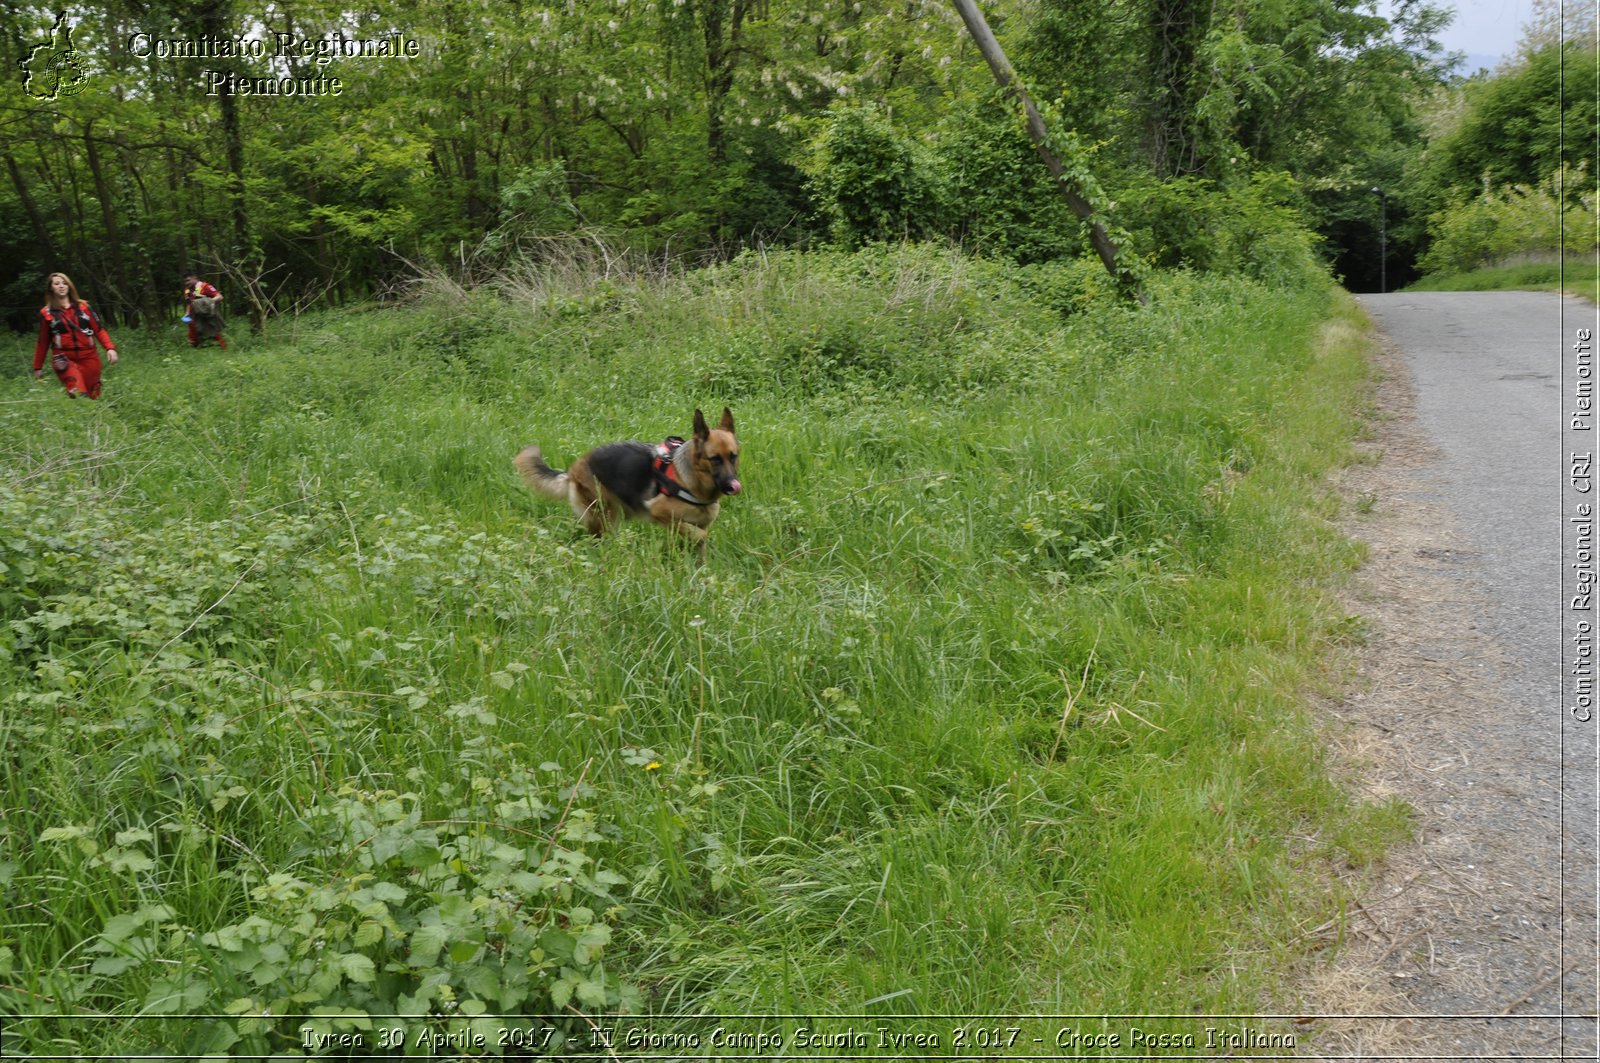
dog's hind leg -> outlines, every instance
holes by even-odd
[[[569,499],[575,514],[587,531],[596,536],[601,536],[623,522],[626,518],[628,511],[614,493],[589,476],[572,478]]]
[[[596,536],[603,535],[614,522],[609,517],[609,508],[605,501],[576,481],[571,481],[569,487],[569,500],[573,510],[579,521],[587,531]]]

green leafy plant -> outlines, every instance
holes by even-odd
[[[1142,181],[1127,188],[1120,197],[1124,221],[1134,234],[1133,246],[1159,265],[1241,274],[1276,284],[1302,283],[1324,271],[1314,255],[1315,239],[1308,230],[1304,204],[1294,178],[1282,172],[1256,174],[1249,182],[1225,186],[1196,177],[1180,177],[1160,182]]]
[[[606,968],[605,952],[627,907],[617,891],[626,880],[602,861],[616,834],[574,801],[587,791],[581,782],[563,791],[528,777],[492,779],[476,774],[462,786],[429,786],[432,801],[445,801],[448,815],[425,819],[421,794],[340,788],[294,823],[302,847],[316,860],[291,871],[268,872],[250,891],[250,915],[204,931],[180,921],[171,906],[156,904],[112,916],[88,946],[95,962],[71,987],[77,999],[92,999],[111,980],[145,984],[141,1013],[152,1015],[213,1011],[238,1016],[221,1024],[229,1035],[211,1034],[211,1047],[270,1052],[300,1042],[305,1025],[318,1033],[370,1029],[384,1017],[408,1016],[413,1029],[472,1030],[492,1042],[503,1024],[477,1017],[496,1014],[552,1014],[564,1011],[640,1012],[641,993]],[[71,845],[87,866],[137,874],[155,866],[138,844],[152,839],[148,831],[120,832],[113,847],[102,849],[84,827],[62,827],[42,832],[39,842]],[[309,1016],[305,1023],[272,1016]]]
[[[914,239],[939,228],[941,198],[930,162],[879,108],[837,104],[819,119],[799,164],[807,176],[807,187],[819,211],[828,219],[833,240],[848,249],[872,241]]]
[[[1068,493],[1045,490],[1030,494],[1017,509],[1014,519],[1023,544],[1022,554],[1036,564],[1064,574],[1093,572],[1102,569],[1111,562],[1121,538],[1117,532],[1107,526],[1104,503],[1085,500]]]
[[[1593,252],[1595,219],[1592,183],[1586,179],[1586,165],[1565,167],[1537,186],[1514,185],[1491,190],[1434,214],[1429,220],[1430,246],[1418,263],[1426,273],[1459,273],[1482,267],[1510,264],[1516,257],[1561,257],[1565,254],[1579,255]]]

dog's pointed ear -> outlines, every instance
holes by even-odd
[[[709,434],[709,428],[701,410],[696,408],[694,412],[693,425],[693,434],[696,439],[704,440],[708,438]]]
[[[719,425],[720,429],[731,434],[735,432],[733,417],[731,411],[728,407],[724,407]]]

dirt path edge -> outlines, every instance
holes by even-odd
[[[1564,1047],[1562,1023],[1534,1017],[1559,1013],[1562,983],[1584,974],[1562,968],[1558,794],[1509,786],[1517,759],[1506,739],[1504,687],[1507,653],[1472,620],[1484,611],[1472,551],[1450,511],[1428,489],[1429,474],[1442,456],[1417,425],[1415,391],[1403,355],[1375,330],[1370,335],[1375,373],[1368,433],[1357,445],[1362,459],[1344,470],[1336,486],[1345,503],[1341,529],[1368,547],[1369,556],[1340,595],[1351,615],[1360,617],[1367,637],[1355,652],[1355,676],[1342,695],[1319,704],[1331,740],[1334,769],[1351,792],[1365,801],[1402,800],[1414,810],[1415,833],[1374,868],[1340,870],[1353,902],[1330,955],[1308,966],[1297,1004],[1320,1016],[1309,1057],[1347,1061],[1406,1057],[1442,1060],[1554,1057],[1594,1037],[1592,1023],[1568,1023]]]

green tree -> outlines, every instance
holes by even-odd
[[[1576,166],[1592,153],[1597,114],[1592,79],[1572,77],[1563,86],[1563,67],[1572,72],[1595,70],[1595,48],[1574,41],[1546,46],[1530,54],[1522,64],[1468,87],[1466,116],[1457,128],[1436,146],[1437,160],[1434,172],[1439,183],[1472,195],[1486,185],[1537,184],[1565,164]]]
[[[1438,95],[1434,102],[1435,134],[1427,150],[1415,156],[1407,170],[1403,195],[1412,215],[1409,234],[1422,248],[1428,270],[1452,272],[1521,254],[1559,254],[1562,219],[1566,218],[1568,232],[1592,231],[1594,179],[1589,166],[1597,115],[1592,76],[1599,60],[1591,42],[1568,41],[1537,45],[1494,73],[1477,77]],[[1535,22],[1526,41],[1537,42],[1548,24]]]

